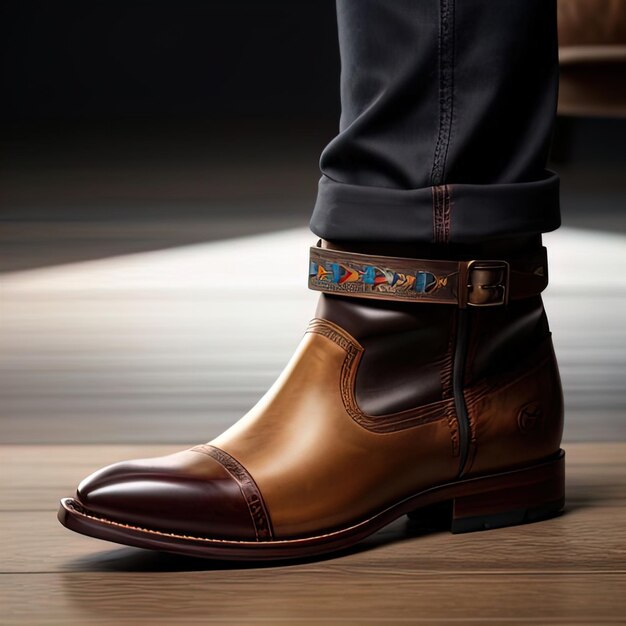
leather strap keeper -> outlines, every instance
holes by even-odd
[[[548,284],[547,254],[544,246],[534,253],[520,258],[505,260],[469,260],[459,261],[403,258],[360,254],[317,247],[310,247],[309,288],[331,294],[378,299],[455,305],[462,308],[469,306],[483,307],[504,305],[510,300],[522,299],[540,294]]]

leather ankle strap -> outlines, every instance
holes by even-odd
[[[315,247],[310,247],[309,288],[331,294],[388,300],[446,304],[451,304],[463,308],[470,306],[503,306],[510,300],[522,299],[540,294],[548,284],[547,255],[545,246],[524,257],[505,260],[465,260],[461,261],[422,259],[369,255]]]

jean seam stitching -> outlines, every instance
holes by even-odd
[[[454,38],[454,0],[440,0],[439,46],[439,125],[431,172],[431,186],[440,185],[444,182],[447,157],[450,142],[452,127],[454,79],[454,57],[455,53]]]

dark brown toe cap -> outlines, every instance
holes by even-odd
[[[81,482],[77,491],[77,500],[92,515],[133,526],[165,532],[207,538],[246,540],[254,541],[261,538],[240,483],[218,460],[207,454],[192,449],[166,456],[116,463],[95,472]]]

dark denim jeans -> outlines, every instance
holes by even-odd
[[[465,244],[534,235],[556,229],[560,223],[558,175],[545,170],[556,107],[558,80],[558,60],[555,0],[336,0],[341,58],[341,116],[339,133],[325,149],[320,160],[322,176],[311,222],[312,232],[329,241],[362,241]]]

